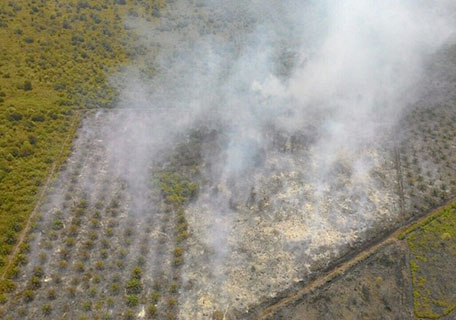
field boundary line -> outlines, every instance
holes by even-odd
[[[362,249],[352,257],[335,266],[330,270],[320,276],[317,277],[301,288],[293,292],[255,314],[251,316],[247,316],[247,319],[254,320],[266,319],[271,316],[273,316],[281,309],[294,303],[298,302],[302,298],[345,274],[377,252],[388,245],[398,242],[404,241],[409,235],[419,229],[433,220],[432,217],[439,215],[442,210],[456,203],[456,199],[453,198],[444,204],[429,211],[423,215],[416,216],[390,232],[380,240],[369,245]],[[417,226],[413,230],[409,231],[413,226]]]

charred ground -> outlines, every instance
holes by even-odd
[[[17,259],[17,266],[8,271],[8,299],[2,296],[2,315],[7,318],[130,319],[140,318],[197,319],[249,318],[300,288],[395,230],[456,196],[455,146],[456,134],[454,48],[450,47],[433,57],[419,102],[405,110],[398,125],[377,131],[376,143],[345,144],[328,160],[324,147],[325,131],[321,126],[328,111],[317,109],[301,126],[289,130],[273,119],[299,117],[290,104],[268,118],[250,132],[249,105],[258,103],[257,99],[232,99],[244,96],[244,81],[233,88],[223,85],[237,70],[230,68],[232,60],[242,57],[245,42],[256,21],[247,13],[254,8],[230,6],[214,9],[203,4],[177,1],[161,11],[161,5],[143,7],[153,18],[144,25],[133,9],[126,21],[126,30],[134,29],[139,40],[131,54],[140,65],[120,72],[112,81],[120,93],[112,102],[120,105],[118,109],[85,110],[71,153],[40,210],[41,215]],[[394,317],[404,318],[449,316],[454,307],[454,288],[449,285],[454,252],[453,208],[438,220],[403,235],[407,242],[386,247],[330,284],[281,309],[273,317],[335,318]],[[200,53],[196,40],[208,36],[229,45],[216,48],[225,54],[219,77],[205,77],[210,64],[186,53]],[[292,40],[278,41],[274,70],[277,77],[288,78],[298,61]],[[180,106],[207,95],[212,108],[195,118]],[[217,89],[230,92],[218,100],[192,84],[218,83]],[[182,83],[180,76],[193,62],[203,77]],[[266,98],[252,114],[260,118],[275,100]],[[95,10],[128,10],[121,0]],[[288,34],[283,24],[277,31],[278,37]],[[158,108],[143,108],[152,100]],[[222,109],[225,103],[233,103],[233,109]],[[445,260],[445,272],[440,271],[441,259]],[[77,12],[91,9],[83,4]],[[246,62],[239,67],[251,70]]]

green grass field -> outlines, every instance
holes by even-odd
[[[432,318],[436,319],[449,314],[456,308],[456,287],[452,282],[442,281],[442,279],[453,279],[453,267],[456,262],[456,202],[450,204],[442,208],[421,222],[412,226],[398,238],[405,239],[410,249],[410,263],[413,285],[413,294],[415,315],[420,318]]]

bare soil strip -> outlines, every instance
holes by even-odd
[[[437,214],[443,209],[455,201],[454,198],[443,205],[434,209],[423,215],[415,217],[405,223],[389,233],[379,241],[371,244],[366,247],[352,257],[342,262],[324,274],[313,280],[300,289],[264,309],[255,315],[248,318],[252,320],[256,320],[265,319],[272,316],[281,309],[296,302],[317,289],[341,276],[386,246],[400,240],[398,239],[400,235],[413,225],[421,225],[427,219]]]
[[[68,144],[71,137],[76,129],[75,127],[78,123],[78,119],[80,118],[80,113],[76,111],[74,115],[73,121],[68,132],[58,156],[53,163],[45,183],[41,189],[35,206],[28,218],[26,224],[24,228],[20,233],[15,246],[8,259],[7,263],[1,276],[0,280],[5,280],[7,274],[14,260],[26,238],[31,228],[33,220],[37,214],[47,191],[54,176],[58,167],[57,166]]]

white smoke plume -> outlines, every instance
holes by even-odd
[[[144,207],[147,203],[144,189],[147,183],[144,171],[157,162],[166,158],[184,135],[204,124],[220,133],[219,150],[203,150],[205,185],[201,186],[200,196],[189,208],[189,222],[206,249],[212,252],[206,271],[214,275],[215,288],[205,290],[209,292],[235,287],[244,294],[245,303],[254,302],[248,294],[255,291],[232,281],[236,258],[242,256],[235,252],[243,240],[249,241],[247,226],[254,224],[274,229],[281,235],[267,238],[281,249],[291,253],[288,263],[297,257],[307,256],[305,265],[311,269],[313,260],[338,256],[337,246],[349,244],[379,221],[397,215],[397,205],[385,206],[383,211],[373,205],[374,198],[384,202],[395,200],[371,179],[371,174],[390,164],[384,156],[378,156],[401,116],[419,98],[426,67],[433,55],[453,39],[456,4],[451,1],[395,0],[249,1],[209,1],[176,1],[163,10],[159,21],[149,22],[130,17],[125,23],[138,34],[138,43],[147,51],[139,63],[126,68],[112,79],[121,92],[117,115],[106,129],[109,153],[117,173],[125,178]],[[280,131],[287,137],[301,134],[305,139],[304,148],[292,154],[278,152],[274,147],[274,136]],[[248,214],[244,204],[254,195],[266,194],[270,191],[268,218]],[[277,288],[286,290],[286,281],[301,277],[302,270],[293,269]],[[218,303],[224,307],[230,306],[232,294],[222,293]],[[293,222],[298,218],[305,223],[306,233],[299,228],[293,237]],[[188,260],[192,268],[200,268],[196,257],[190,250]],[[294,248],[290,237],[308,244]],[[267,180],[282,179],[275,188]],[[197,276],[187,266],[188,279]],[[286,215],[274,221],[275,211]],[[288,225],[288,234],[279,227]],[[198,300],[200,292],[191,296]],[[265,231],[257,237],[267,237]],[[205,280],[201,278],[201,291]],[[264,258],[270,262],[274,257]]]

